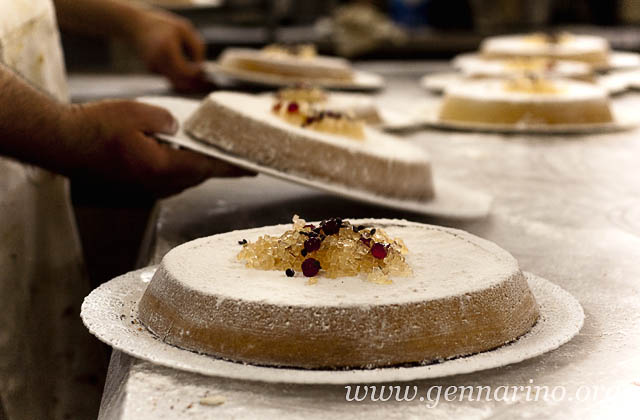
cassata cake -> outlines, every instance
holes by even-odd
[[[563,60],[559,60],[542,57],[515,57],[496,59],[488,58],[474,54],[463,54],[454,59],[453,64],[456,68],[460,69],[465,76],[472,78],[510,78],[519,76],[529,73],[535,73],[541,77],[550,78],[568,78],[592,82],[593,80],[593,70],[591,66],[583,62]]]
[[[348,60],[336,57],[317,55],[315,48],[311,45],[295,45],[291,46],[271,45],[262,49],[236,48],[228,48],[224,50],[218,61],[220,66],[227,69],[266,74],[292,78],[296,80],[335,79],[349,82],[353,77],[353,70]]]
[[[429,156],[422,149],[370,128],[362,122],[342,112],[324,108],[316,109],[312,103],[284,100],[276,100],[263,96],[221,91],[210,94],[185,123],[185,130],[194,138],[261,165],[310,179],[333,183],[387,197],[425,201],[434,196]]]
[[[608,93],[602,88],[588,83],[571,80],[557,79],[553,80],[534,77],[524,77],[511,80],[489,80],[471,81],[451,87],[446,90],[439,112],[439,120],[447,122],[493,125],[501,125],[540,126],[609,123],[613,122]]]
[[[514,257],[495,244],[462,231],[400,220],[366,219],[346,221],[335,219],[311,224],[294,217],[294,225],[280,225],[231,232],[203,238],[178,246],[166,254],[139,303],[139,320],[162,341],[182,348],[238,362],[312,369],[367,368],[413,364],[425,364],[493,349],[515,340],[530,330],[539,317],[538,305]],[[377,270],[383,274],[371,276]]]
[[[554,34],[534,33],[532,34],[520,34],[489,37],[480,44],[480,51],[483,56],[490,58],[529,57],[541,57],[584,62],[595,67],[607,66],[610,48],[607,40],[601,37],[589,35],[581,35],[566,33]]]

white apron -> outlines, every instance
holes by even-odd
[[[2,405],[9,419],[82,419],[95,417],[101,391],[96,368],[101,365],[102,356],[98,345],[83,328],[79,318],[79,307],[88,287],[81,257],[81,250],[70,205],[67,180],[42,170],[0,157],[0,394]],[[0,0],[0,60],[35,85],[64,102],[68,99],[63,60],[53,7],[49,0]]]

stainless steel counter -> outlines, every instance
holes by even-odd
[[[194,375],[152,365],[117,352],[113,353],[100,419],[204,418],[415,418],[583,418],[636,418],[640,387],[640,131],[588,136],[510,136],[429,131],[415,132],[402,139],[431,151],[436,175],[442,174],[495,196],[493,212],[487,219],[461,223],[422,217],[363,205],[262,176],[253,179],[214,180],[161,203],[149,251],[150,263],[157,263],[169,248],[194,238],[224,231],[289,221],[294,212],[312,220],[334,215],[346,216],[400,217],[461,228],[493,241],[510,251],[520,261],[521,267],[557,283],[578,298],[587,316],[581,333],[569,343],[548,354],[515,365],[470,374],[409,383],[425,396],[429,387],[468,386],[545,386],[558,390],[550,400],[529,401],[524,393],[507,401],[471,401],[456,394],[456,401],[429,401],[346,402],[344,386],[271,385]],[[434,67],[429,63],[372,63],[363,69],[383,72],[390,83],[380,97],[386,105],[401,108],[427,96],[418,87],[418,77]],[[615,100],[637,110],[640,118],[640,93],[620,96]],[[217,405],[205,405],[211,395],[224,403]]]

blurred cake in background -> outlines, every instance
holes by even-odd
[[[544,57],[514,57],[495,59],[488,58],[474,54],[464,54],[457,57],[453,60],[453,66],[460,70],[464,76],[471,78],[508,78],[529,73],[535,73],[541,77],[550,78],[569,78],[586,81],[594,81],[594,75],[592,67],[584,62],[564,60],[560,60]]]
[[[507,80],[485,80],[471,81],[450,87],[446,90],[439,113],[439,121],[488,125],[519,125],[523,126],[588,124],[613,122],[613,118],[607,92],[602,88],[588,83],[562,79],[552,80],[531,76]]]
[[[607,40],[601,37],[589,35],[581,35],[566,33],[553,34],[539,33],[521,34],[496,36],[487,38],[481,43],[480,52],[485,58],[541,57],[562,60],[581,61],[595,67],[600,67],[608,65],[610,48]]]
[[[218,61],[219,65],[224,69],[235,70],[288,77],[300,80],[329,79],[343,80],[347,81],[353,79],[353,71],[348,60],[342,58],[318,55],[313,45],[302,44],[300,45],[270,45],[260,49],[238,48],[228,48],[224,50]]]

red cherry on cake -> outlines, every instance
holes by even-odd
[[[287,107],[287,111],[290,113],[294,113],[298,112],[299,108],[299,106],[297,102],[290,102]]]
[[[375,243],[371,248],[371,253],[375,258],[380,259],[384,259],[387,255],[387,248],[381,243]]]
[[[321,240],[317,237],[309,237],[304,243],[304,248],[307,252],[311,252],[315,251],[319,249],[321,245]]]
[[[337,234],[339,231],[342,224],[342,219],[338,218],[332,218],[321,223],[321,227],[325,235],[330,235]]]
[[[302,271],[305,277],[312,277],[316,276],[321,268],[319,261],[313,258],[307,258],[307,259],[303,261],[302,266],[301,264]]]

